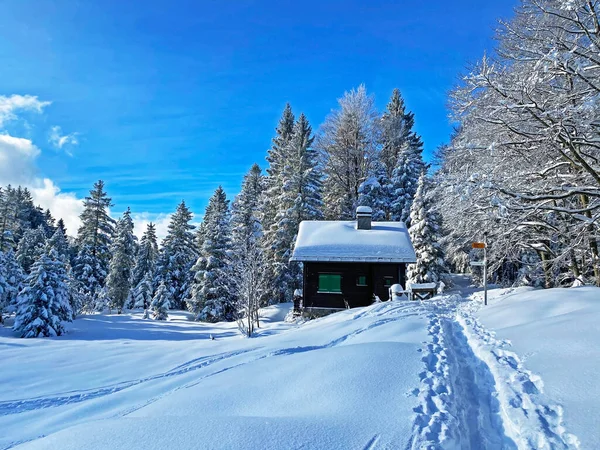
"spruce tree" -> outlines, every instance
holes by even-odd
[[[31,194],[27,189],[20,186],[13,188],[9,185],[2,190],[0,197],[0,249],[5,251],[16,248],[24,233],[29,229],[33,229],[44,224],[44,219],[43,214],[40,209],[35,207],[32,200]]]
[[[280,172],[281,188],[279,197],[277,201],[277,211],[274,223],[265,235],[264,244],[266,259],[269,267],[267,271],[269,280],[266,295],[272,302],[291,301],[293,289],[299,287],[301,275],[298,264],[289,262],[300,224],[304,220],[318,220],[322,218],[322,201],[321,197],[322,185],[321,180],[322,176],[318,168],[317,154],[312,147],[313,139],[312,130],[305,116],[302,113],[294,125],[292,136],[285,148],[286,158],[285,164]]]
[[[26,273],[29,273],[33,264],[44,251],[44,248],[46,244],[46,235],[42,227],[40,227],[33,229],[27,229],[24,233],[17,248],[16,255],[16,259]]]
[[[192,277],[191,268],[198,256],[197,250],[194,244],[194,235],[192,231],[195,227],[189,223],[193,216],[183,200],[173,215],[168,228],[168,233],[164,241],[158,258],[155,285],[163,282],[170,295],[170,307],[176,309],[183,309],[191,287]]]
[[[419,177],[425,166],[422,155],[423,149],[423,144],[420,137],[414,132],[414,113],[406,111],[405,103],[398,89],[394,89],[393,93],[381,120],[381,146],[380,159],[385,168],[385,172],[391,183],[388,193],[389,199],[386,214],[388,220],[401,221],[410,224],[410,209],[417,187]]]
[[[362,183],[359,189],[359,206],[370,206],[372,210],[372,219],[375,221],[383,221],[388,219],[388,215],[391,208],[392,199],[391,190],[392,188],[390,179],[388,178],[385,166],[378,157],[374,157],[370,165],[368,178]]]
[[[0,313],[6,309],[16,305],[18,294],[23,288],[26,275],[20,265],[17,261],[14,252],[11,250],[6,252],[0,252],[0,276],[4,279],[0,282],[2,285],[2,291],[0,294]]]
[[[405,103],[398,89],[394,89],[385,111],[381,119],[381,152],[380,159],[386,168],[388,177],[391,177],[398,160],[398,156],[406,146],[421,147],[422,144],[420,139],[413,130],[414,124],[414,113],[406,111]]]
[[[134,265],[134,259],[136,248],[135,238],[133,234],[134,225],[131,216],[129,207],[124,213],[121,219],[117,222],[115,237],[111,250],[112,256],[109,266],[109,272],[106,282],[107,291],[112,304],[116,307],[118,313],[121,313],[129,296],[132,285],[132,276]]]
[[[153,296],[154,289],[153,284],[153,280],[151,272],[147,272],[143,279],[136,285],[133,291],[134,305],[135,308],[142,308],[146,309],[151,303]]]
[[[262,197],[263,203],[262,208],[262,224],[265,231],[268,232],[275,221],[275,217],[278,211],[278,200],[281,194],[283,187],[283,182],[281,175],[287,161],[287,147],[292,137],[295,118],[289,102],[285,107],[277,127],[275,136],[272,141],[272,145],[268,152],[266,160],[269,164],[266,170],[267,174],[265,181],[266,188]]]
[[[61,230],[63,235],[66,236],[67,236],[67,231],[66,227],[62,218],[60,219],[59,219],[56,225],[56,228]]]
[[[64,233],[64,229],[57,225],[56,230],[47,242],[47,246],[54,248],[57,252],[59,256],[63,258],[65,262],[69,261],[70,253],[70,247],[66,237]]]
[[[158,248],[156,232],[156,228],[154,224],[150,222],[147,226],[146,230],[141,238],[136,257],[133,275],[133,286],[137,286],[145,277],[147,273],[155,274],[156,268],[156,264],[159,252]]]
[[[67,275],[64,262],[60,259],[56,251],[51,248],[47,253],[43,253],[32,266],[31,273],[27,278],[25,287],[19,296],[15,321],[13,329],[25,338],[36,337],[40,335],[46,336],[58,336],[64,333],[63,321],[72,321],[72,313],[69,301],[68,287],[66,283]]]
[[[153,298],[151,303],[151,307],[153,311],[153,318],[156,320],[166,320],[168,317],[168,311],[170,308],[170,299],[171,297],[168,289],[165,284],[161,282]]]
[[[0,324],[4,323],[3,322],[3,314],[7,304],[8,291],[9,287],[8,282],[8,272],[5,265],[4,260],[4,253],[0,251]]]
[[[241,250],[248,247],[257,241],[262,234],[262,226],[260,212],[260,200],[264,190],[265,184],[265,180],[258,165],[254,164],[249,171],[244,177],[240,193],[236,197],[232,205],[231,219],[232,227],[232,247],[237,250]],[[204,231],[199,241],[201,249],[204,239]]]
[[[43,214],[43,221],[41,225],[41,226],[44,230],[46,237],[49,238],[53,235],[56,230],[55,221],[55,220],[51,213],[49,209],[46,209]]]
[[[8,251],[13,249],[16,245],[14,238],[13,222],[13,218],[15,214],[14,209],[17,207],[13,201],[14,191],[11,185],[9,185],[5,188],[0,188],[0,251]]]
[[[391,192],[393,192],[393,200],[391,206],[391,219],[404,222],[410,227],[410,216],[411,206],[417,190],[419,175],[422,171],[428,169],[422,159],[421,150],[417,148],[412,148],[407,146],[403,152],[399,155],[397,165],[393,172]]]
[[[231,237],[229,202],[223,189],[220,185],[209,201],[204,218],[205,227],[203,245],[200,251],[200,255],[192,270],[195,274],[190,297],[188,301],[188,309],[196,315],[197,320],[212,322],[233,319],[233,300],[230,288],[231,271],[229,265],[230,261]]]
[[[110,250],[114,228],[114,221],[108,214],[108,208],[112,206],[111,201],[104,190],[104,182],[100,179],[94,186],[89,195],[84,201],[84,210],[80,216],[82,224],[79,230],[77,239],[78,253],[74,260],[73,268],[76,278],[81,281],[84,294],[86,298],[86,304],[93,305],[96,299],[97,291],[104,287],[110,258]]]
[[[414,247],[417,258],[417,263],[408,266],[407,276],[409,281],[413,283],[420,283],[439,282],[448,271],[441,246],[439,242],[440,232],[440,220],[433,208],[433,202],[429,192],[429,182],[424,171],[419,178],[416,194],[411,209],[411,221],[412,225],[409,230],[409,234]]]

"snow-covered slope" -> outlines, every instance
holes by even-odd
[[[0,448],[121,449],[140,448],[393,449],[600,449],[598,433],[600,394],[596,375],[600,370],[600,288],[586,288],[540,291],[524,289],[491,291],[489,307],[481,307],[481,295],[470,288],[462,289],[471,301],[454,293],[425,302],[388,302],[346,311],[298,325],[282,322],[290,304],[263,309],[262,327],[254,339],[241,338],[234,324],[202,324],[189,321],[186,313],[172,313],[169,322],[144,321],[140,315],[97,315],[80,318],[70,325],[66,337],[29,340],[16,339],[8,328],[0,328],[0,413]]]
[[[593,287],[579,287],[567,289],[533,290],[525,288],[492,291],[490,305],[480,309],[477,315],[482,325],[496,331],[496,338],[510,341],[510,351],[515,353],[521,364],[540,378],[537,382],[548,397],[564,408],[564,425],[581,440],[581,449],[600,449],[600,289]]]
[[[200,324],[186,321],[184,317],[164,323],[142,320],[137,316],[91,316],[74,321],[69,335],[58,339],[20,340],[11,338],[3,331],[0,357],[5,363],[0,374],[0,384],[12,388],[0,390],[0,448],[10,447],[21,441],[29,441],[22,448],[124,448],[297,448],[304,444],[308,448],[362,448],[376,441],[393,447],[407,441],[411,433],[413,408],[417,401],[412,393],[422,367],[420,349],[426,337],[424,308],[417,304],[387,304],[347,311],[298,326],[277,322],[283,312],[274,307],[264,312],[264,327],[257,338],[247,339],[239,337],[234,324]]]

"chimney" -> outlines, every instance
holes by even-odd
[[[359,206],[356,211],[357,223],[357,230],[371,230],[372,214],[372,209],[367,206]]]

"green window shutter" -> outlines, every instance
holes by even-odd
[[[366,276],[362,275],[357,277],[357,285],[360,286],[365,286],[367,285],[367,281]]]
[[[318,291],[321,292],[337,293],[341,293],[341,275],[337,274],[319,274],[319,282]]]

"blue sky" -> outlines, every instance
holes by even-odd
[[[155,214],[171,212],[182,198],[200,215],[215,187],[221,183],[229,194],[237,193],[242,176],[254,161],[264,166],[264,157],[283,107],[288,100],[296,113],[305,112],[316,130],[343,92],[364,83],[383,109],[394,86],[400,88],[409,108],[416,113],[416,129],[423,137],[427,154],[447,140],[451,129],[446,116],[447,91],[457,83],[466,66],[494,47],[493,34],[499,17],[509,18],[518,0],[394,1],[307,1],[303,2],[148,0],[144,1],[102,0],[4,0],[0,22],[0,95],[27,94],[52,102],[42,113],[25,115],[26,122],[10,124],[9,132],[27,137],[42,151],[35,161],[39,176],[51,179],[64,192],[84,197],[94,180],[104,178],[117,212],[130,206],[134,212]],[[60,126],[61,134],[75,133],[76,142],[55,148],[47,142],[52,126]]]

